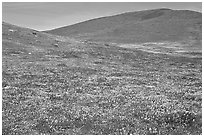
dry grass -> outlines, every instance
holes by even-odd
[[[2,75],[2,134],[7,135],[11,134],[22,135],[28,134],[32,135],[36,134],[59,135],[91,134],[95,135],[118,134],[143,134],[202,134],[202,96],[202,80],[201,76],[202,72],[202,67],[201,58],[192,58],[171,56],[163,54],[158,54],[150,53],[133,49],[129,49],[113,46],[105,46],[102,44],[89,44],[77,43],[70,40],[68,44],[64,41],[59,42],[59,48],[53,47],[49,45],[38,45],[32,44],[32,46],[42,50],[33,50],[26,46],[27,44],[23,37],[20,38],[21,45],[9,42],[3,42]],[[50,43],[55,41],[50,37]],[[3,35],[3,38],[12,37]],[[48,42],[49,38],[44,36]],[[12,35],[13,39],[16,35]]]

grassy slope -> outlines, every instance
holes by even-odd
[[[135,12],[126,13],[114,16],[106,17],[101,18],[87,21],[73,25],[60,28],[48,31],[47,32],[49,33],[66,36],[70,36],[82,39],[86,39],[94,41],[101,41],[121,43],[137,43],[144,42],[169,41],[187,40],[191,39],[195,40],[201,40],[201,31],[202,17],[201,13],[191,11],[187,11],[183,10],[179,11],[166,9],[158,9],[154,10],[149,10],[145,11]]]
[[[201,118],[202,114],[201,106],[202,78],[201,58],[195,58],[177,57],[166,55],[149,53],[141,51],[112,46],[105,46],[101,44],[84,44],[59,37],[58,47],[53,46],[56,38],[49,35],[37,32],[37,37],[30,30],[19,28],[17,32],[9,32],[8,29],[17,29],[7,24],[3,26],[3,43],[2,47],[3,51],[2,64],[2,94],[3,98],[2,103],[2,118],[3,122],[2,127],[3,134],[201,134],[202,130],[202,122]]]

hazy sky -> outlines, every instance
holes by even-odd
[[[131,2],[123,3],[119,2],[107,3],[101,3],[97,2],[95,3],[87,2],[89,3],[78,2],[74,3],[72,2],[60,3],[54,2],[56,3],[31,2],[25,3],[21,2],[3,2],[2,7],[2,15],[3,21],[20,26],[34,29],[39,30],[46,30],[73,24],[87,20],[99,17],[118,14],[130,11],[137,11],[149,9],[163,8],[180,9],[185,9],[197,11],[202,12],[202,3],[196,2],[192,3],[164,2],[144,2],[146,3],[137,2],[129,3]]]

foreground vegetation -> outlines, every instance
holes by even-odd
[[[67,135],[78,134],[89,134],[98,135],[115,134],[119,135],[138,134],[201,134],[202,132],[202,66],[201,58],[192,58],[150,53],[134,49],[129,49],[113,46],[94,43],[78,43],[58,42],[57,46],[50,40],[47,45],[42,41],[26,40],[21,38],[15,37],[8,39],[12,35],[7,36],[3,35],[2,78],[2,132],[4,135],[13,134],[19,135],[30,134],[39,134],[58,135],[63,134]]]
[[[182,57],[176,57],[159,54],[148,53],[115,47],[110,47],[98,45],[80,45],[77,47],[71,47],[67,51],[59,49],[53,50],[49,49],[43,54],[35,53],[29,54],[25,51],[21,52],[11,49],[4,49],[3,54],[3,70],[2,68],[3,84],[3,107],[3,134],[201,134],[202,121],[201,104],[202,100],[201,93],[202,89],[201,70],[201,59],[194,59]]]

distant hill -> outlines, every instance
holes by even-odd
[[[197,41],[200,43],[202,35],[201,29],[202,27],[202,14],[198,12],[186,10],[157,9],[152,10],[148,10],[135,12],[130,12],[117,15],[113,16],[104,17],[90,20],[69,26],[67,26],[47,31],[46,32],[57,35],[66,36],[87,40],[96,41],[122,43],[142,43],[147,42],[170,41],[181,41],[190,40]]]

